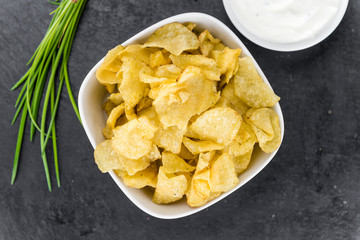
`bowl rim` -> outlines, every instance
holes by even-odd
[[[333,19],[320,31],[312,38],[303,40],[298,42],[286,44],[272,42],[261,38],[247,30],[245,26],[238,19],[231,5],[231,0],[223,0],[223,4],[227,14],[232,23],[237,29],[241,34],[249,40],[258,45],[267,49],[284,52],[287,52],[303,50],[311,47],[321,42],[327,38],[338,26],[343,18],[346,12],[349,0],[341,0],[339,9],[337,13]]]
[[[269,82],[256,61],[246,47],[236,35],[222,22],[214,17],[207,14],[196,12],[189,12],[176,15],[162,20],[146,28],[124,42],[121,44],[125,46],[132,43],[142,36],[150,32],[153,32],[160,27],[171,22],[187,22],[192,21],[197,22],[192,19],[200,18],[216,24],[221,27],[223,31],[230,35],[232,39],[242,50],[245,55],[251,58],[258,72],[265,83],[272,88]],[[136,206],[146,213],[154,217],[162,219],[175,219],[191,215],[200,211],[218,202],[237,190],[257,175],[273,158],[280,148],[281,144],[278,149],[270,154],[266,159],[251,175],[241,182],[235,187],[229,191],[221,194],[220,196],[210,201],[201,207],[193,208],[190,210],[182,213],[169,215],[158,213],[147,208],[134,197],[131,194],[123,185],[123,184],[113,171],[108,172],[110,175],[121,190]],[[92,134],[87,121],[86,113],[84,109],[85,104],[84,97],[87,86],[92,80],[96,73],[97,68],[100,66],[104,59],[103,57],[89,72],[81,84],[78,97],[79,111],[83,123],[83,127],[92,146],[95,150],[97,144]],[[283,141],[284,133],[284,121],[282,112],[279,102],[274,107],[278,113],[281,130],[281,142]]]

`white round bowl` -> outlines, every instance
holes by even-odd
[[[272,50],[281,51],[285,52],[302,50],[308,48],[317,44],[327,38],[337,27],[341,21],[346,11],[348,4],[349,0],[341,0],[341,5],[335,17],[320,31],[312,38],[301,41],[294,43],[285,44],[281,43],[277,43],[265,40],[247,30],[243,23],[239,21],[237,17],[233,7],[231,5],[231,0],[223,0],[224,7],[231,21],[241,34],[254,43],[265,48]],[[259,1],[255,0],[253,1]]]
[[[277,150],[271,153],[264,153],[257,147],[255,150],[248,168],[239,176],[239,184],[231,190],[221,195],[217,198],[198,208],[192,208],[187,205],[184,198],[180,201],[167,205],[159,205],[152,202],[152,197],[150,193],[143,189],[137,189],[126,186],[123,182],[113,171],[109,172],[114,181],[129,199],[138,207],[148,214],[158,218],[169,219],[174,219],[190,215],[200,211],[208,207],[221,200],[238,189],[255,176],[268,164],[275,155]],[[105,140],[103,135],[102,130],[106,122],[106,116],[102,107],[102,104],[108,95],[104,86],[100,85],[96,78],[96,71],[103,61],[103,58],[92,68],[85,78],[80,88],[78,99],[79,110],[85,131],[93,148]],[[187,22],[192,22],[196,23],[198,28],[209,30],[214,36],[222,40],[224,44],[232,48],[242,48],[241,58],[247,56],[252,59],[259,74],[265,83],[271,87],[266,77],[246,47],[228,27],[217,19],[206,14],[200,13],[185,13],[168,18],[153,25],[142,31],[126,41],[121,45],[125,46],[131,44],[144,43],[149,36],[158,28],[169,23],[176,22],[184,23]],[[278,102],[273,108],[279,117],[281,132],[281,140],[283,139],[284,131],[284,122],[282,112]],[[89,151],[89,159],[93,161],[93,153]]]

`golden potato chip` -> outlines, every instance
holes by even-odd
[[[139,76],[139,80],[144,83],[154,84],[155,83],[157,85],[152,85],[152,87],[157,86],[158,86],[163,82],[169,79],[165,77],[158,78],[160,77],[154,77],[153,74],[154,74],[152,69],[146,66],[140,71]]]
[[[249,106],[257,108],[264,107],[270,107],[275,105],[280,99],[266,83],[262,80],[257,71],[250,57],[239,58],[239,69],[234,78],[235,90],[235,94],[245,103]]]
[[[224,153],[216,159],[212,164],[210,170],[210,187],[212,192],[226,192],[230,190],[236,186],[239,182],[239,180],[236,175],[235,170],[234,164],[230,155],[226,153]]]
[[[118,53],[122,51],[125,48],[119,44],[118,46],[110,50],[105,57],[103,62],[97,70],[96,72],[96,76],[99,82],[103,84],[114,84],[119,82],[119,79],[116,78],[116,74],[119,70],[121,65],[121,61],[118,57]],[[109,91],[108,87],[107,88]]]
[[[189,160],[195,160],[198,156],[199,155],[195,155],[190,152],[183,144],[181,144],[181,148],[179,154],[178,152],[178,156],[184,159]]]
[[[183,143],[188,150],[193,154],[199,154],[199,153],[211,151],[216,150],[220,150],[224,148],[224,146],[223,145],[209,140],[201,141],[194,141],[186,137],[183,138]]]
[[[204,75],[205,75],[205,77],[211,80],[220,80],[221,71],[217,66],[216,62],[211,58],[206,58],[205,56],[201,55],[182,54],[178,56],[174,55],[170,55],[170,58],[174,64],[182,69],[187,68],[185,67],[192,66],[199,67]]]
[[[125,115],[128,121],[130,121],[137,118],[137,116],[135,112],[134,108],[131,108],[129,109],[125,107]]]
[[[113,150],[112,145],[112,141],[110,140],[105,140],[97,146],[94,152],[94,155],[95,161],[98,166],[98,167],[103,173],[111,171],[113,169],[124,169],[124,167],[122,163],[119,158],[118,154]]]
[[[160,66],[155,70],[154,75],[155,77],[162,78],[167,77],[165,78],[172,79],[177,79],[181,73],[181,68],[173,64],[169,64]]]
[[[114,93],[110,94],[110,95],[108,99],[115,104],[118,105],[124,102],[124,98],[123,100],[121,93]]]
[[[109,93],[113,93],[115,91],[116,85],[117,84],[104,84],[106,88],[106,89]]]
[[[281,131],[279,122],[279,118],[275,111],[271,109],[267,108],[262,108],[258,109],[250,109],[246,114],[246,118],[248,122],[249,122],[255,133],[259,142],[259,146],[264,152],[269,153],[274,151],[280,146],[281,140]]]
[[[164,56],[163,52],[162,51],[158,51],[156,52],[151,54],[150,57],[150,62],[149,64],[151,68],[154,68],[163,65],[170,64],[171,62],[171,58],[170,60],[169,56]]]
[[[153,103],[156,111],[161,122],[165,128],[172,126],[176,126],[180,129],[185,130],[189,120],[193,115],[201,113],[216,103],[219,97],[216,88],[216,82],[205,80],[202,76],[199,68],[190,66],[185,69],[179,77],[178,82],[166,84],[161,87],[157,96]],[[179,94],[179,92],[187,93],[189,97],[184,103]]]
[[[164,151],[162,154],[162,161],[164,169],[167,173],[189,172],[191,172],[195,170],[195,167],[188,164],[181,158],[177,155],[173,153]]]
[[[206,57],[208,57],[209,56],[211,51],[214,50],[221,50],[226,47],[221,43],[220,39],[218,39],[214,38],[208,30],[204,30],[199,36],[200,46],[201,53]]]
[[[188,127],[194,134],[198,136],[198,139],[203,140],[210,140],[225,146],[232,142],[236,135],[241,125],[242,120],[241,115],[234,110],[228,107],[217,107],[204,112]]]
[[[185,176],[184,175],[180,175],[176,176],[175,174],[167,173],[164,171],[164,167],[161,166],[159,169],[157,184],[153,197],[153,202],[154,202],[158,204],[165,204],[169,203],[174,202],[181,199],[185,193],[187,189],[187,180]]]
[[[106,138],[110,139],[113,135],[112,131],[115,127],[116,122],[119,117],[125,112],[125,108],[124,104],[121,104],[114,108],[113,108],[108,117],[105,128],[103,130],[103,134],[105,137]]]
[[[144,156],[138,159],[131,159],[123,157],[119,154],[119,158],[125,169],[128,175],[133,175],[140,171],[145,169],[149,166],[151,162],[161,158],[161,155],[156,145],[152,145],[150,152],[148,153]]]
[[[238,66],[238,57],[240,56],[241,50],[242,49],[231,49],[227,47],[223,48],[225,49],[219,50],[213,50],[211,53],[212,58],[214,59],[218,67],[220,68],[221,74],[225,74],[224,78],[222,82],[223,84],[221,85],[227,84],[236,72],[235,70],[237,70]]]
[[[146,92],[146,88],[148,88],[148,85],[140,81],[139,76],[139,71],[146,65],[142,62],[131,58],[123,63],[123,79],[120,86],[120,92],[125,102],[127,109],[134,108],[139,101],[144,97]]]
[[[118,154],[126,158],[135,159],[141,158],[150,152],[153,143],[152,143],[156,129],[156,126],[152,125],[147,117],[141,117],[137,119],[134,119],[123,125],[115,128],[113,131],[114,135],[113,140],[113,147]]]
[[[207,153],[202,153],[199,155],[199,159],[196,170],[192,179],[190,189],[186,194],[187,198],[187,202],[190,207],[198,207],[203,205],[207,203],[211,199],[210,178],[210,171],[209,164],[215,154],[215,150]]]
[[[186,23],[183,25],[191,31],[196,27],[196,23],[190,22]]]
[[[111,111],[115,106],[116,108],[116,104],[115,104],[109,100],[106,100],[102,106],[102,107],[106,113],[108,117],[109,116]]]
[[[136,111],[138,112],[144,109],[151,107],[152,105],[153,100],[151,98],[145,97],[141,99],[139,103],[138,103],[136,107]]]
[[[127,46],[123,51],[121,51],[118,55],[118,57],[123,61],[127,61],[129,58],[146,63],[148,66],[150,63],[150,58],[151,54],[152,54],[159,50],[155,48],[143,48],[142,45],[138,44],[135,44]]]
[[[183,25],[179,23],[170,23],[156,30],[149,38],[143,46],[146,47],[158,47],[163,48],[167,50],[171,53],[175,55],[179,55],[184,51],[198,48],[200,44],[199,41],[194,33]]]
[[[153,106],[145,111],[142,112],[140,116],[146,116],[150,120],[152,124],[158,127],[153,140],[156,145],[163,148],[167,151],[177,154],[180,152],[181,145],[182,143],[182,139],[185,131],[180,129],[176,126],[169,127],[164,129],[160,121],[154,108]]]
[[[222,99],[223,103],[220,102],[215,105],[221,106],[220,104],[224,104],[222,105],[223,107],[224,105],[230,107],[234,109],[242,115],[246,113],[245,112],[250,108],[235,94],[235,90],[234,79],[231,79],[228,84],[224,87],[221,93],[221,101]]]
[[[253,148],[250,149],[250,150],[242,155],[237,156],[233,156],[233,161],[235,169],[236,176],[237,175],[238,175],[244,171],[245,170],[246,170],[250,162],[253,150]]]
[[[137,172],[133,175],[124,174],[123,178],[124,184],[130,187],[138,188],[142,188],[146,186],[150,186],[154,188],[156,188],[157,180],[157,170],[158,168],[156,163],[152,163],[150,166],[145,169],[138,172]]]
[[[251,150],[254,146],[257,141],[257,138],[251,126],[245,122],[242,122],[241,126],[235,138],[227,147],[228,153],[232,155],[237,156],[243,155]]]

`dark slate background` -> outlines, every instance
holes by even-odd
[[[221,20],[233,30],[250,50],[267,76],[275,91],[280,97],[285,121],[285,138],[277,155],[263,171],[239,190],[210,208],[192,216],[175,220],[162,220],[151,217],[140,210],[120,191],[109,175],[100,173],[93,160],[93,150],[72,109],[65,90],[63,93],[57,119],[58,142],[62,185],[60,189],[55,186],[55,176],[52,174],[53,192],[48,192],[40,155],[38,135],[32,145],[26,130],[18,177],[14,186],[10,186],[10,181],[18,124],[10,126],[18,91],[10,92],[10,88],[27,69],[25,65],[43,36],[50,20],[48,13],[55,7],[46,1],[0,0],[0,97],[1,132],[0,145],[0,239],[188,239],[192,237],[199,239],[360,239],[360,167],[359,134],[360,100],[358,96],[360,88],[360,1],[351,0],[346,14],[341,24],[331,36],[321,43],[309,49],[298,52],[286,53],[270,51],[255,45],[242,36],[232,25],[220,0],[179,1],[175,0],[139,1],[89,0],[78,29],[69,63],[70,78],[76,97],[80,85],[88,71],[110,49],[145,28],[160,20],[176,14],[193,11],[208,13]],[[50,160],[50,172],[55,172]]]

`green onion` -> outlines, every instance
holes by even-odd
[[[15,104],[16,111],[11,124],[14,124],[21,112],[21,118],[15,152],[11,184],[13,184],[16,178],[21,149],[26,121],[30,119],[30,140],[32,142],[36,128],[40,133],[40,142],[41,156],[43,163],[47,183],[49,191],[51,191],[51,182],[46,153],[47,144],[50,138],[52,139],[52,145],[54,156],[54,164],[57,184],[60,188],[60,179],[55,121],[59,104],[62,88],[65,82],[68,95],[73,108],[77,117],[81,123],[79,112],[71,90],[67,64],[69,59],[71,48],[80,18],[87,0],[64,0],[60,1],[48,1],[58,7],[49,14],[54,14],[44,37],[27,64],[31,66],[23,76],[10,90],[14,90],[21,86],[21,90]],[[42,105],[40,125],[36,122]],[[50,77],[47,76],[50,70]]]

